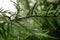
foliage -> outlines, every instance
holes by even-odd
[[[59,13],[60,9],[60,5],[56,6],[58,7],[54,9],[54,5],[51,3],[49,3],[49,6],[46,1],[42,0],[35,0],[35,3],[34,1],[33,6],[29,5],[31,0],[16,0],[17,2],[16,3],[11,0],[11,2],[15,3],[13,4],[16,8],[17,12],[16,13],[14,12],[10,12],[12,11],[8,12],[8,10],[4,11],[2,10],[4,9],[0,8],[0,14],[1,12],[0,19],[0,40],[60,40],[60,13],[59,15],[60,11]],[[5,15],[7,14],[11,15],[9,16]],[[13,20],[12,18],[13,16]]]

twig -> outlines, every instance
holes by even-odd
[[[37,16],[33,15],[35,16],[29,16],[16,19],[10,21],[18,21],[29,18],[41,17],[59,17],[57,16]]]

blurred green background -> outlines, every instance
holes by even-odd
[[[13,4],[15,8],[17,11],[18,12],[14,12],[7,10],[3,11],[5,10],[2,8],[0,8],[0,14],[1,12],[0,19],[0,40],[60,40],[60,0],[16,0],[16,2],[15,2],[11,0],[10,0]],[[9,15],[11,16],[8,16]]]

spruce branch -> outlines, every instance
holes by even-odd
[[[39,16],[33,15],[34,16],[29,16],[16,19],[10,21],[18,20],[16,21],[20,21],[24,19],[31,18],[42,17],[46,17],[44,18],[49,17],[47,18],[52,17],[59,17],[57,16],[41,16],[43,15]]]

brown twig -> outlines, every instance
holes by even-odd
[[[42,17],[59,17],[57,16],[37,16],[33,15],[35,16],[29,16],[20,18],[12,20],[10,21],[14,21],[15,20],[15,21],[19,21],[24,19],[31,18]]]

